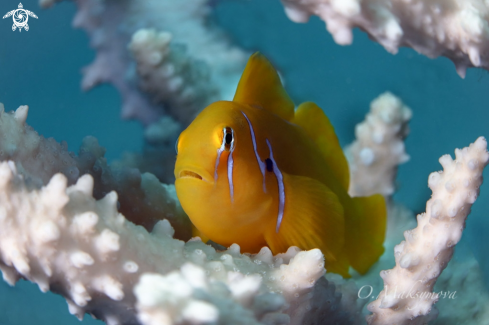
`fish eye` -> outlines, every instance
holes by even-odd
[[[234,149],[234,132],[232,128],[228,127],[224,127],[223,130],[223,141],[222,146],[226,151],[230,151]]]
[[[232,135],[228,133],[227,133],[225,137],[225,141],[227,145],[228,144],[230,145],[232,141]]]

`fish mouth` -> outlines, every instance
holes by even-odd
[[[197,173],[189,170],[182,170],[179,174],[179,178],[194,178],[199,180],[203,180],[203,177]]]
[[[176,180],[188,180],[203,181],[203,182],[212,184],[213,183],[213,179],[212,175],[203,168],[202,168],[198,166],[194,166],[192,165],[190,166],[186,165],[188,166],[183,166],[176,169],[175,174]]]

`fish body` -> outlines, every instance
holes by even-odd
[[[240,81],[234,100],[215,102],[204,109],[180,136],[177,144],[178,152],[175,170],[177,195],[184,209],[201,236],[225,246],[235,243],[239,244],[243,252],[256,253],[264,246],[268,246],[274,254],[284,252],[292,245],[305,249],[320,248],[325,256],[327,270],[347,276],[349,267],[353,266],[359,273],[365,273],[382,253],[386,219],[386,211],[383,197],[379,195],[363,198],[352,198],[348,195],[349,175],[348,166],[333,128],[323,111],[315,103],[305,102],[295,110],[293,103],[286,93],[274,68],[261,54],[256,53],[250,59]]]

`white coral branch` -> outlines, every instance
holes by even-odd
[[[227,250],[218,252],[198,239],[184,242],[173,238],[174,230],[166,219],[157,223],[152,233],[127,221],[117,210],[117,194],[113,191],[97,202],[92,196],[93,180],[90,175],[81,176],[75,185],[67,187],[67,178],[59,173],[53,176],[47,185],[38,190],[27,190],[22,176],[18,174],[14,162],[1,162],[0,167],[0,268],[6,281],[12,285],[21,277],[37,284],[42,291],[52,290],[61,294],[67,299],[71,313],[81,318],[84,313],[90,313],[110,324],[135,324],[138,318],[143,324],[154,324],[156,320],[166,319],[176,324],[196,324],[213,319],[217,324],[258,323],[276,324],[280,323],[301,324],[305,314],[311,310],[315,294],[335,303],[329,306],[338,319],[351,316],[341,311],[340,295],[322,277],[325,273],[323,256],[319,250],[303,251],[292,247],[285,253],[274,256],[266,246],[256,255],[240,254],[239,245],[233,245]],[[315,290],[315,282],[321,278],[322,285]],[[317,313],[308,314],[315,319],[323,309],[319,309]],[[197,310],[203,311],[202,315],[194,315]]]
[[[357,27],[365,31],[388,51],[392,53],[397,53],[399,47],[407,46],[431,58],[443,55],[453,61],[460,76],[464,78],[467,67],[481,67],[489,70],[489,7],[485,0],[361,0],[281,0],[285,7],[288,17],[295,22],[306,22],[311,15],[316,15],[326,22],[327,28],[337,43],[342,45],[351,44],[353,40],[352,29]]]
[[[468,147],[455,150],[456,159],[454,161],[449,155],[441,156],[440,161],[444,169],[442,172],[435,172],[430,175],[428,183],[433,192],[432,197],[427,203],[426,212],[417,216],[418,226],[414,229],[405,231],[405,240],[394,248],[396,265],[393,269],[380,272],[384,282],[384,290],[380,294],[378,299],[369,305],[369,310],[374,313],[368,317],[369,324],[424,324],[437,317],[432,306],[438,299],[437,295],[432,293],[436,281],[451,259],[454,247],[460,240],[468,214],[479,193],[479,188],[482,183],[482,172],[489,159],[486,140],[481,137]]]
[[[355,129],[356,140],[345,149],[345,154],[349,162],[351,176],[349,194],[354,197],[359,196],[367,196],[379,193],[389,197],[395,191],[394,183],[397,172],[397,166],[409,160],[409,156],[405,153],[404,139],[409,132],[408,123],[412,115],[411,110],[397,97],[387,91],[372,102],[370,111],[363,122],[358,124]]]
[[[166,113],[185,125],[190,123],[198,112],[211,103],[218,100],[219,89],[211,78],[211,72],[205,62],[193,59],[189,54],[185,46],[181,44],[172,44],[172,34],[168,32],[158,32],[153,29],[142,29],[135,32],[128,46],[136,62],[140,89],[151,96],[153,102],[163,104]]]
[[[74,26],[86,30],[97,53],[95,60],[83,70],[84,76],[82,83],[83,89],[89,89],[100,83],[108,82],[118,89],[123,99],[122,116],[128,119],[137,119],[147,126],[168,114],[179,123],[186,124],[196,110],[205,107],[206,102],[216,95],[217,98],[231,99],[233,95],[248,54],[231,44],[223,32],[210,21],[210,0],[190,0],[166,1],[158,0],[124,1],[76,0],[78,10],[73,22]],[[166,66],[151,72],[151,62],[156,64],[170,53],[164,53],[165,43],[160,32],[171,33],[174,40],[186,50],[174,49],[170,62],[166,61]],[[138,65],[137,69],[128,49],[131,38],[140,30],[156,30],[158,37],[149,37],[143,42],[144,48],[132,49]],[[39,0],[42,7],[49,7],[59,0]],[[169,73],[172,78],[164,78],[163,85],[158,83],[165,73]],[[165,70],[173,68],[177,68],[172,72]]]
[[[170,221],[180,239],[189,239],[191,235],[190,221],[182,209],[176,197],[174,186],[161,184],[156,177],[148,173],[141,174],[137,169],[124,167],[108,166],[104,156],[105,150],[93,136],[85,138],[77,156],[72,152],[68,152],[66,142],[58,143],[52,138],[46,139],[41,136],[26,123],[28,112],[28,106],[21,106],[14,112],[4,112],[4,105],[0,103],[0,161],[11,160],[15,162],[18,172],[24,176],[26,182],[29,186],[39,188],[43,185],[48,183],[52,176],[58,173],[64,174],[68,180],[68,184],[74,184],[81,174],[90,174],[94,179],[94,197],[101,198],[111,191],[117,191],[119,199],[119,208],[128,219],[151,230],[157,221],[165,218]]]

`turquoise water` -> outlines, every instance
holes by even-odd
[[[418,213],[423,212],[431,193],[427,186],[428,173],[441,169],[437,159],[444,154],[453,154],[454,149],[466,146],[480,136],[489,136],[488,113],[489,76],[485,70],[469,69],[465,80],[458,76],[452,63],[446,58],[431,60],[409,49],[401,49],[397,55],[391,55],[360,31],[355,31],[353,45],[344,47],[335,44],[321,21],[314,16],[308,24],[294,24],[286,17],[279,2],[275,0],[227,1],[217,2],[213,16],[219,25],[228,32],[233,42],[250,51],[260,50],[281,70],[287,89],[297,104],[305,100],[317,102],[331,119],[343,146],[352,141],[354,126],[363,119],[373,98],[388,90],[400,97],[413,111],[413,118],[410,124],[411,133],[406,142],[406,149],[412,160],[399,168],[398,183],[399,189],[394,198]],[[83,137],[93,134],[106,149],[108,160],[116,159],[125,151],[139,151],[143,145],[142,128],[136,121],[124,121],[119,118],[121,101],[118,92],[110,85],[100,86],[85,94],[80,90],[81,68],[93,61],[95,54],[88,46],[89,40],[84,31],[71,29],[71,21],[76,11],[73,2],[63,2],[48,10],[41,10],[35,0],[22,1],[24,8],[36,13],[39,19],[29,18],[30,31],[18,33],[11,30],[12,18],[0,20],[0,100],[8,110],[16,109],[19,105],[30,105],[28,123],[44,136],[67,141],[70,150],[77,151]],[[29,324],[78,324],[78,320],[69,314],[64,299],[52,294],[42,294],[36,286],[21,282],[14,289],[0,281],[0,306],[8,307],[0,311],[0,325]],[[481,194],[469,217],[463,238],[474,251],[489,281],[489,263],[485,257],[489,251],[489,241],[484,239],[489,230],[487,215],[489,208],[489,184],[481,186]],[[4,0],[0,2],[0,15],[18,7],[18,1]],[[26,321],[26,307],[33,313]],[[85,317],[85,324],[98,322]]]

